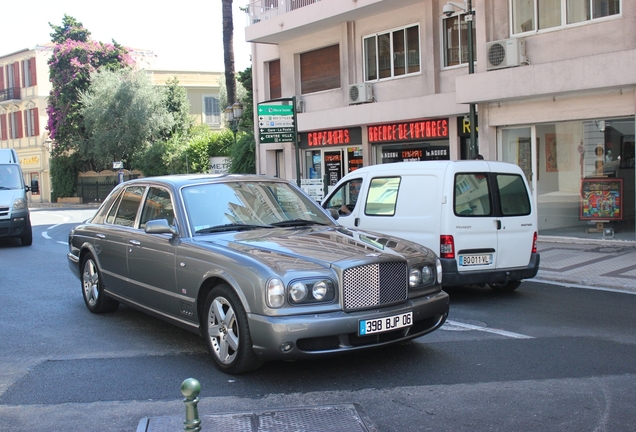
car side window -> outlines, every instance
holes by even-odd
[[[359,178],[355,178],[341,185],[332,196],[325,204],[325,208],[332,208],[340,211],[338,212],[345,216],[351,213],[354,209],[358,200],[361,185],[363,180]]]
[[[395,215],[399,187],[401,181],[401,177],[382,177],[372,179],[370,183],[365,206],[365,214],[375,216],[391,216]]]
[[[492,216],[492,209],[490,189],[487,173],[458,173],[455,177],[455,182],[454,211],[457,216],[471,217]]]
[[[140,228],[144,229],[147,222],[151,220],[166,219],[169,225],[173,225],[174,221],[174,213],[172,201],[170,194],[167,189],[155,187],[150,187],[143,205],[140,221]]]
[[[142,186],[134,186],[126,188],[125,190],[115,215],[114,224],[117,225],[132,227],[134,226],[139,207],[145,188]]]

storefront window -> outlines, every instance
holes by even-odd
[[[539,234],[578,237],[601,237],[609,233],[619,239],[634,240],[635,205],[634,148],[635,124],[633,118],[623,119],[604,119],[543,124],[523,128],[507,129],[502,130],[501,160],[518,164],[524,172],[529,183],[536,176],[536,199],[538,207]]]

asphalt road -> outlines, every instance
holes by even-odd
[[[298,362],[271,362],[252,374],[231,376],[220,373],[214,367],[200,337],[122,306],[114,314],[90,315],[83,302],[78,279],[71,275],[66,263],[66,235],[71,227],[92,214],[93,210],[46,209],[33,212],[34,244],[30,247],[19,246],[19,241],[0,241],[0,431],[134,431],[142,417],[185,415],[179,385],[190,376],[202,382],[198,411],[202,415],[230,412],[357,403],[379,431],[636,431],[636,330],[636,295],[526,282],[514,293],[502,294],[476,287],[447,290],[451,297],[450,320],[442,329],[409,343],[347,356]]]

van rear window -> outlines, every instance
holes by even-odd
[[[496,174],[502,216],[521,216],[530,214],[531,208],[528,193],[526,189],[525,184],[521,176],[512,174]]]
[[[478,216],[492,216],[492,209],[491,196],[489,183],[487,179],[487,175],[483,173],[463,173],[455,175],[455,186],[454,209],[455,214],[459,216],[473,217]]]

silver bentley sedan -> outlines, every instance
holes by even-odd
[[[85,305],[92,313],[111,313],[122,303],[202,335],[218,368],[225,373],[236,374],[258,369],[265,361],[309,358],[386,345],[419,337],[440,327],[447,319],[450,298],[441,288],[441,264],[432,250],[406,240],[342,227],[336,223],[337,212],[328,213],[292,183],[278,178],[253,175],[213,175],[199,174],[135,179],[118,185],[106,199],[92,218],[70,231],[68,260],[71,270],[80,280]]]

